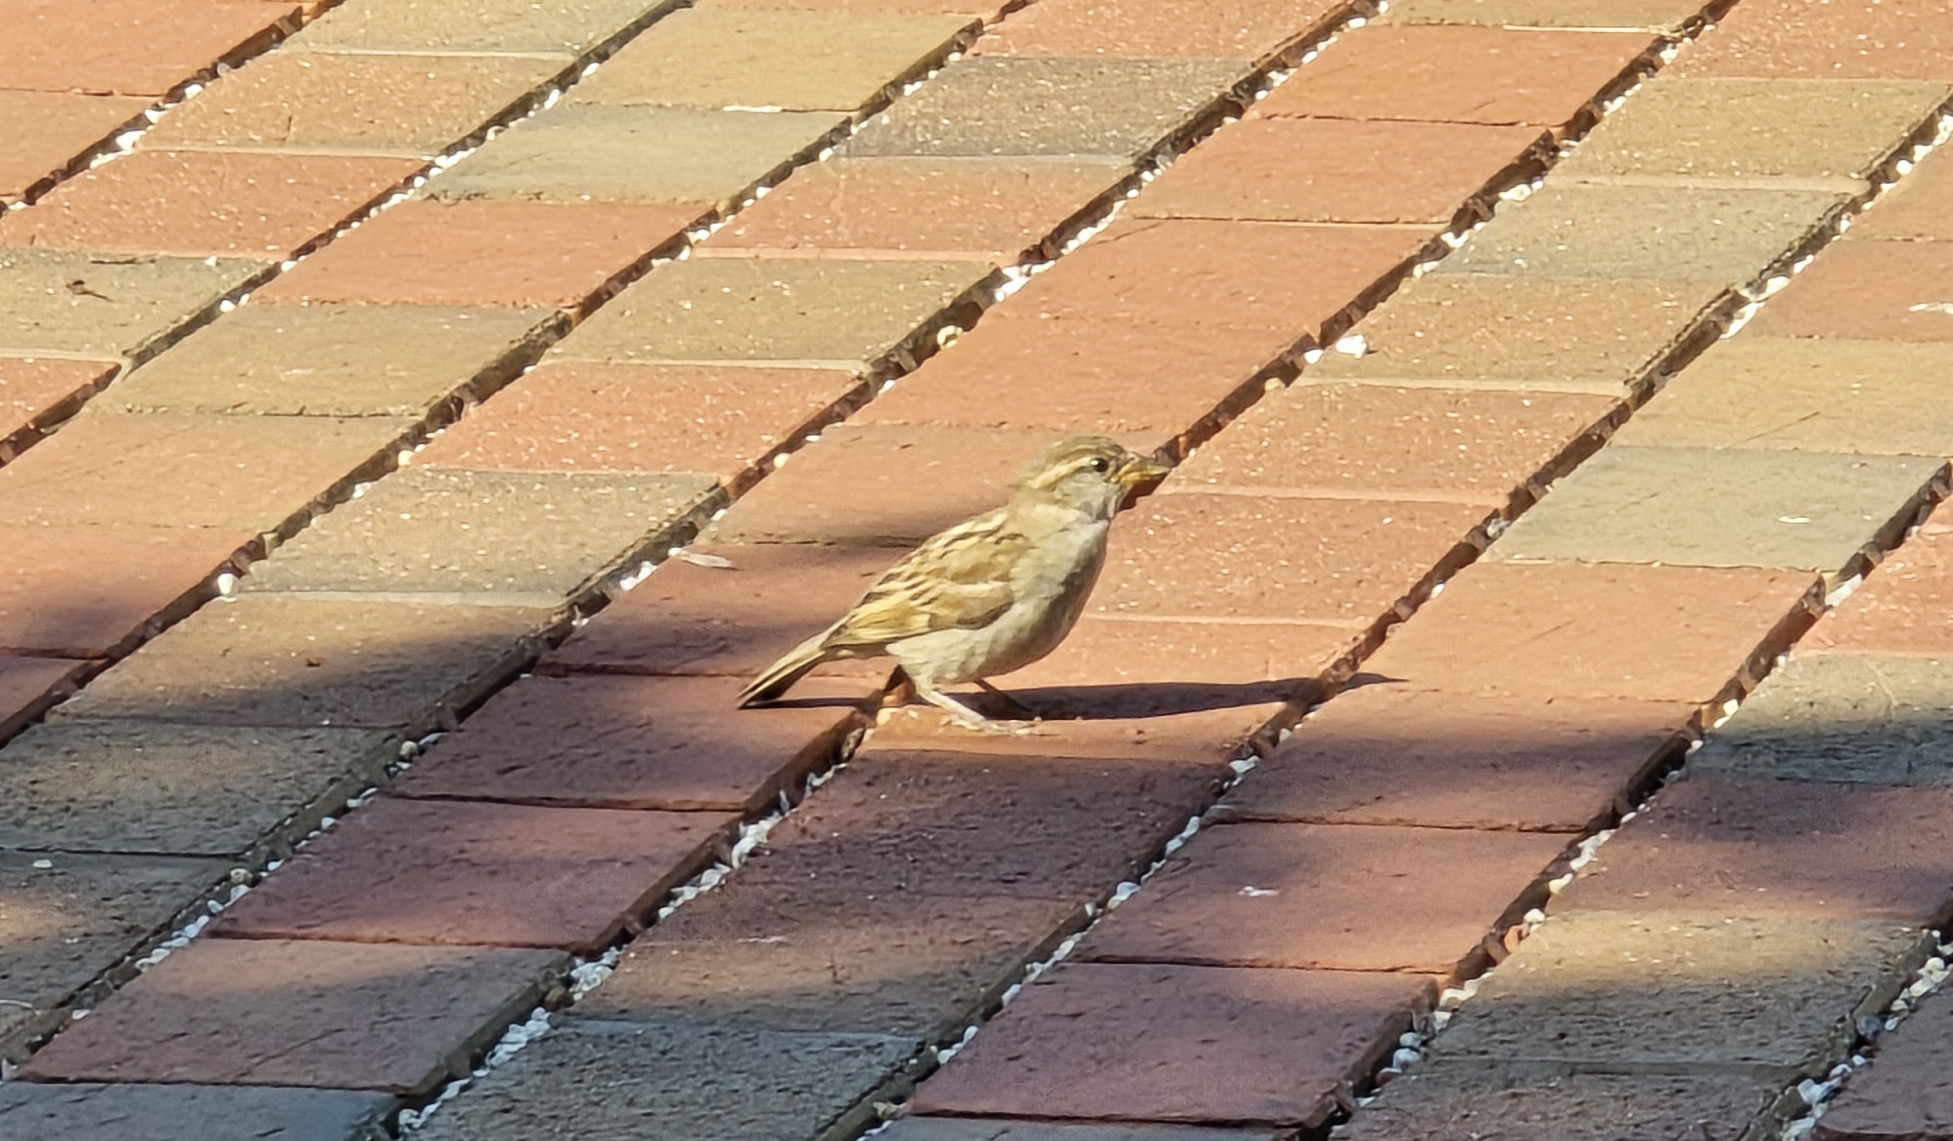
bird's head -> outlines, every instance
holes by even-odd
[[[1095,517],[1109,519],[1132,488],[1162,478],[1171,470],[1167,465],[1129,450],[1114,440],[1103,436],[1072,436],[1048,448],[1026,469],[1016,484],[1015,495],[1064,506]]]

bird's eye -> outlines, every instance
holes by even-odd
[[[1109,470],[1109,461],[1103,457],[1093,458],[1090,464],[1091,468],[1096,472],[1103,473]]]

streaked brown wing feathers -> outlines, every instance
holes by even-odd
[[[828,639],[829,646],[877,645],[943,629],[983,627],[1001,615],[1014,601],[1007,575],[1027,540],[1020,534],[1003,532],[1003,511],[995,511],[933,536],[880,578]]]

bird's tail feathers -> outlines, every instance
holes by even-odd
[[[833,632],[832,627],[807,639],[772,664],[742,691],[738,699],[738,707],[743,708],[759,703],[776,700],[816,666],[828,658],[826,642]]]

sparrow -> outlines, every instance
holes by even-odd
[[[1170,468],[1102,436],[1069,437],[1046,450],[1020,475],[1004,505],[932,536],[876,580],[854,606],[831,626],[805,640],[761,673],[739,696],[740,707],[777,699],[821,662],[888,655],[897,661],[916,695],[973,729],[1009,731],[942,692],[943,686],[983,680],[1034,663],[1055,650],[1076,623],[1103,566],[1111,521],[1132,489],[1165,476]]]

